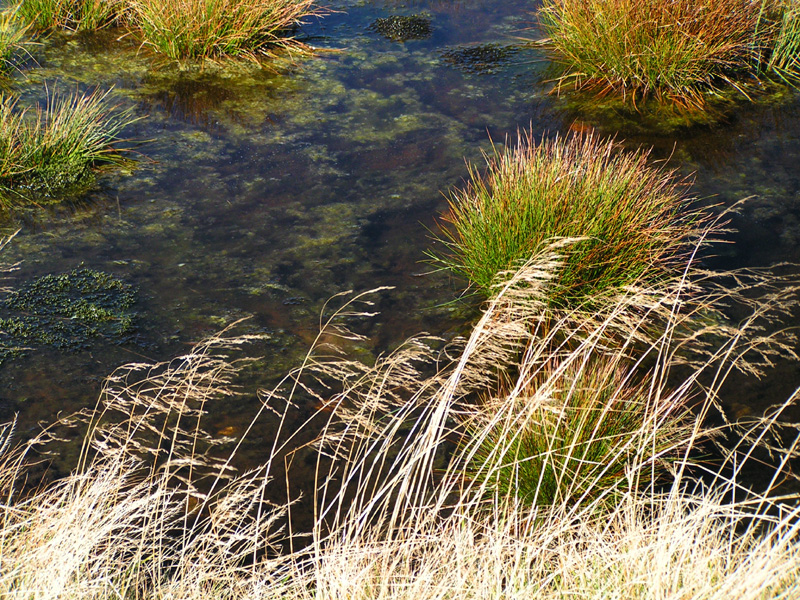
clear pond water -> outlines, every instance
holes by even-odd
[[[46,90],[108,89],[120,107],[132,107],[142,118],[124,131],[140,155],[132,168],[104,173],[91,193],[55,206],[15,209],[1,224],[6,233],[21,229],[1,258],[19,266],[4,282],[13,289],[44,275],[85,267],[103,271],[137,287],[137,337],[123,346],[99,339],[87,350],[66,353],[43,348],[1,366],[0,417],[19,413],[22,435],[63,414],[94,404],[104,377],[123,362],[167,359],[238,318],[249,317],[239,330],[267,334],[247,352],[264,358],[247,370],[245,391],[268,386],[299,363],[317,332],[325,301],[341,291],[395,286],[375,297],[380,316],[354,325],[371,340],[352,351],[366,359],[421,331],[447,336],[462,331],[474,314],[467,305],[452,302],[464,285],[425,263],[436,218],[446,205],[445,191],[463,183],[467,161],[481,163],[481,152],[528,125],[543,135],[592,128],[634,147],[654,147],[653,156],[694,177],[696,194],[727,206],[751,196],[734,222],[733,244],[720,249],[719,266],[761,266],[780,261],[800,261],[800,92],[782,89],[751,102],[728,103],[718,121],[692,124],[668,115],[636,115],[614,106],[549,94],[551,72],[543,53],[523,42],[538,37],[533,13],[537,3],[520,0],[417,0],[409,2],[334,0],[329,14],[309,20],[298,34],[320,51],[274,69],[245,65],[187,69],[157,60],[114,31],[93,35],[53,36],[32,50],[32,58],[11,84],[26,104],[44,99]],[[749,383],[726,402],[739,412],[757,412],[783,399],[800,384],[800,366],[785,363],[765,382]],[[383,34],[373,25],[379,18],[422,14],[429,18],[430,30],[405,41]],[[214,421],[220,429],[240,427],[258,403],[249,391]],[[268,424],[253,437],[247,451],[256,457],[271,433]]]

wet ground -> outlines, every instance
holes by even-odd
[[[264,357],[247,371],[246,389],[268,386],[300,361],[317,332],[324,301],[343,291],[395,286],[375,297],[380,316],[352,324],[371,340],[351,350],[366,360],[420,331],[447,336],[462,331],[472,314],[469,305],[452,302],[464,285],[425,263],[436,218],[446,205],[445,191],[459,185],[467,173],[466,161],[479,162],[490,144],[529,126],[544,135],[589,129],[616,136],[630,147],[654,147],[653,156],[694,177],[696,194],[727,206],[751,196],[733,223],[736,232],[715,263],[721,266],[757,266],[800,259],[800,92],[771,89],[751,103],[740,99],[720,106],[714,118],[699,122],[666,113],[637,114],[614,105],[550,94],[552,71],[543,53],[525,42],[536,37],[534,3],[520,0],[421,0],[407,3],[335,0],[329,14],[309,20],[297,35],[319,51],[266,69],[251,65],[190,68],[158,61],[112,31],[94,35],[53,36],[35,49],[11,85],[25,104],[43,99],[47,90],[113,88],[113,99],[143,117],[124,131],[138,154],[134,166],[102,174],[91,193],[53,207],[18,208],[3,217],[4,232],[20,231],[1,258],[19,266],[4,282],[15,289],[48,274],[87,268],[109,273],[136,288],[136,335],[122,344],[100,338],[87,349],[69,352],[44,348],[1,366],[0,416],[20,413],[20,431],[35,432],[37,423],[94,403],[104,376],[126,361],[167,359],[238,318],[250,317],[240,331],[267,335],[250,353]],[[768,381],[750,385],[729,404],[756,413],[787,396],[800,384],[798,366],[786,363]],[[235,431],[256,401],[250,393],[218,418],[221,427]],[[255,454],[270,432],[265,428],[249,448]],[[396,17],[412,17],[407,34]]]

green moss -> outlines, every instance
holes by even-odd
[[[136,299],[136,292],[134,287],[106,273],[85,268],[79,268],[67,273],[44,276],[11,293],[0,305],[0,311],[5,314],[0,319],[0,364],[5,359],[20,356],[22,347],[31,348],[46,346],[69,351],[75,351],[88,348],[92,340],[101,337],[119,344],[127,340],[134,331],[134,313],[130,310]]]
[[[411,40],[428,38],[432,33],[431,20],[429,16],[424,14],[415,14],[406,16],[396,15],[376,19],[370,27],[374,31],[393,41],[400,42]]]

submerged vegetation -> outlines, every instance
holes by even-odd
[[[92,30],[110,26],[117,26],[128,30],[139,39],[141,44],[172,59],[195,59],[243,56],[254,57],[272,53],[276,50],[303,47],[292,36],[292,31],[304,17],[314,13],[313,0],[211,0],[207,1],[187,0],[18,0],[14,13],[21,23],[43,32],[60,29],[81,30]]]
[[[413,15],[394,15],[377,19],[371,24],[370,28],[387,38],[396,42],[427,38],[432,34],[431,17],[424,14],[415,14]]]
[[[20,108],[17,101],[8,96],[0,98],[0,188],[5,204],[20,199],[40,202],[48,197],[54,197],[68,189],[91,182],[94,169],[105,164],[120,164],[124,159],[124,150],[119,147],[119,134],[124,127],[136,120],[130,110],[118,110],[108,103],[108,93],[95,92],[87,94],[51,94],[45,107]]]
[[[20,354],[23,348],[34,349],[43,345],[69,351],[86,349],[92,339],[100,337],[118,343],[125,341],[133,332],[134,315],[131,310],[136,298],[135,288],[107,273],[84,268],[79,268],[67,273],[44,276],[13,291],[0,305],[0,360]]]
[[[647,152],[623,153],[613,141],[602,141],[591,134],[535,142],[532,132],[520,133],[516,146],[497,148],[486,158],[488,165],[485,175],[472,165],[467,186],[450,194],[450,211],[444,218],[440,239],[448,250],[434,256],[435,261],[461,275],[484,294],[490,294],[499,277],[515,269],[554,242],[573,240],[576,249],[569,253],[550,301],[557,306],[576,306],[615,292],[645,276],[651,283],[681,264],[700,215],[687,209],[689,202],[684,194],[685,182],[678,181],[672,172],[649,166]]]
[[[622,95],[634,103],[649,96],[688,107],[703,107],[707,94],[731,86],[744,91],[749,80],[770,72],[786,79],[796,79],[800,74],[797,59],[799,25],[797,4],[789,0],[717,0],[711,1],[679,0],[668,2],[656,0],[639,0],[632,2],[620,0],[546,0],[540,9],[539,18],[547,36],[545,44],[551,51],[554,60],[564,68],[558,84]]]
[[[448,49],[442,52],[442,56],[446,62],[468,73],[475,73],[486,74],[494,72],[497,68],[508,62],[520,50],[517,46],[490,43],[473,46],[468,46]]]

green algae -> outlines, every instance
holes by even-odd
[[[0,364],[7,359],[22,356],[22,350],[46,346],[65,351],[76,351],[90,348],[93,340],[100,338],[117,343],[128,341],[135,331],[134,321],[135,315],[131,310],[136,300],[136,291],[133,286],[107,273],[81,267],[66,273],[45,275],[11,292],[0,305],[0,334]]]

